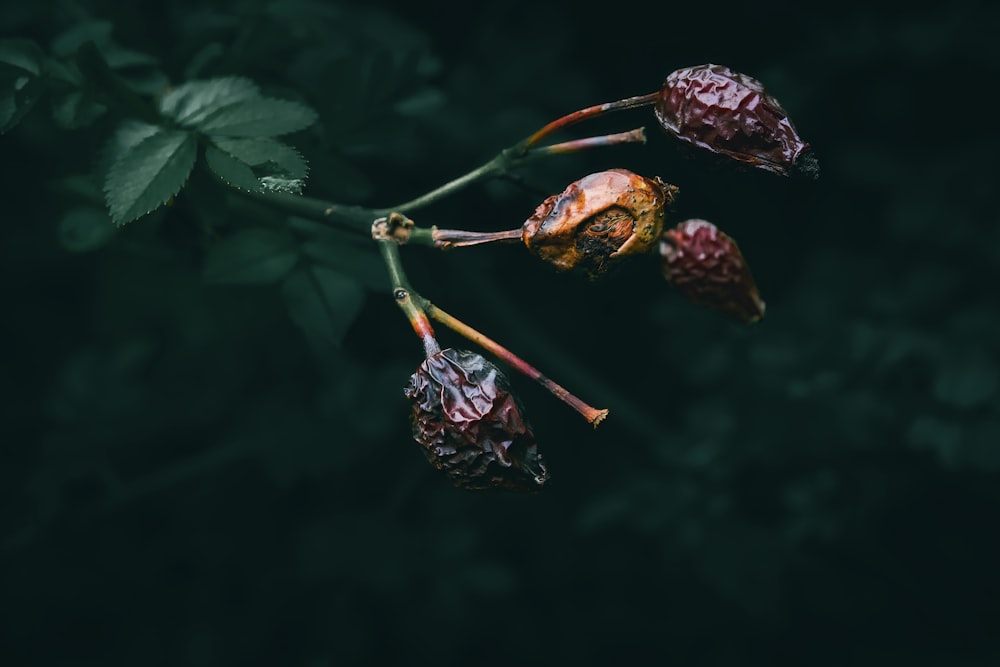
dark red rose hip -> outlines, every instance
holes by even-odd
[[[655,110],[661,127],[668,133],[686,143],[755,167],[783,175],[802,175],[816,179],[819,174],[818,164],[809,147],[799,136],[786,112],[777,100],[767,93],[759,81],[719,65],[707,64],[675,70],[667,77],[656,101]]]
[[[520,403],[511,392],[507,378],[497,367],[477,353],[449,348],[430,356],[417,368],[404,392],[412,406],[413,435],[434,467],[445,472],[456,487],[469,490],[500,489],[512,491],[538,491],[548,479],[548,473]]]
[[[698,219],[690,219],[663,233],[660,244],[663,274],[667,281],[694,303],[720,312],[745,324],[756,322],[764,316],[765,306],[748,266],[735,242],[711,223]]]

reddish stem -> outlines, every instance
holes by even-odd
[[[426,314],[422,308],[413,301],[408,290],[401,288],[397,288],[394,293],[395,300],[406,316],[416,334],[420,337],[424,347],[425,356],[429,357],[441,351],[440,347],[434,335],[434,331]]]
[[[496,242],[516,242],[521,240],[522,232],[520,228],[510,230],[494,232],[475,232],[462,230],[440,229],[435,228],[432,233],[433,242],[435,247],[445,249],[478,245]]]
[[[424,299],[420,306],[429,316],[484,348],[515,370],[539,383],[554,395],[579,413],[595,427],[605,419],[610,411],[606,409],[596,409],[583,401],[547,377],[540,371],[495,341],[441,310]]]
[[[592,106],[573,112],[551,122],[533,134],[521,144],[521,148],[526,151],[546,137],[560,130],[582,121],[615,111],[630,109],[655,104],[659,91],[647,94],[631,97],[616,101]]]
[[[531,149],[530,154],[535,155],[549,154],[550,155],[572,153],[595,147],[606,146],[628,143],[646,143],[645,127],[641,127],[630,131],[608,135],[578,139]]]

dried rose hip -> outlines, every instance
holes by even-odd
[[[707,64],[675,70],[666,78],[655,105],[656,114],[660,124],[666,132],[689,144],[758,168],[784,175],[797,174],[817,179],[819,173],[818,164],[808,146],[799,136],[787,114],[778,101],[767,93],[759,81],[719,65]]]
[[[524,418],[521,404],[510,391],[508,380],[498,368],[477,353],[449,348],[430,356],[417,368],[404,392],[412,405],[413,435],[434,467],[445,472],[456,487],[470,490],[499,489],[514,491],[539,491],[548,478],[547,469],[538,451],[533,432]]]
[[[593,280],[608,271],[616,261],[628,256],[652,251],[662,230],[664,218],[664,206],[672,204],[677,188],[661,181],[646,178],[624,169],[613,169],[589,175],[569,185],[562,193],[548,197],[522,226],[522,240],[530,251],[560,271],[578,270]]]
[[[764,315],[765,307],[748,266],[735,242],[711,223],[701,219],[690,219],[663,233],[660,244],[663,274],[669,283],[680,290],[687,298],[697,304],[723,313],[745,324],[756,322]]]

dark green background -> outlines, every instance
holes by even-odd
[[[254,204],[196,194],[123,230],[95,253],[71,254],[58,243],[57,220],[79,201],[52,182],[88,170],[111,122],[72,132],[55,129],[42,105],[0,141],[0,341],[0,662],[6,665],[98,665],[611,664],[640,653],[649,665],[994,665],[1000,663],[1000,391],[995,109],[988,99],[1000,72],[997,11],[987,3],[957,2],[888,11],[841,3],[807,14],[759,4],[664,3],[591,9],[524,2],[358,6],[239,2],[145,8],[98,3],[10,3],[0,11],[0,37],[30,36],[44,46],[85,14],[114,21],[117,42],[158,56],[174,82],[209,35],[234,37],[212,74],[240,74],[301,96],[319,110],[321,129],[292,139],[314,166],[307,194],[378,206],[400,202],[452,178],[565,112],[651,90],[675,67],[719,62],[763,80],[814,147],[824,171],[816,184],[736,171],[682,158],[647,110],[628,111],[566,132],[565,139],[647,125],[649,143],[547,160],[521,172],[524,182],[480,184],[415,215],[420,224],[483,230],[517,227],[543,198],[590,171],[623,166],[680,186],[677,218],[708,218],[740,242],[769,308],[763,322],[745,329],[685,302],[662,282],[655,261],[634,263],[598,285],[554,274],[514,246],[443,253],[404,247],[403,259],[421,293],[513,349],[612,417],[596,431],[530,381],[514,377],[553,477],[539,496],[481,495],[459,492],[427,465],[411,438],[402,388],[421,356],[419,344],[387,295],[372,292],[340,348],[311,345],[287,318],[276,288],[203,285],[192,207],[214,201],[228,226],[254,214]],[[398,81],[372,67],[379,52],[421,53],[423,67]],[[431,111],[405,116],[393,109],[394,95],[411,87],[437,90]],[[366,80],[352,89],[323,69],[330,51]],[[468,346],[442,329],[443,345]]]

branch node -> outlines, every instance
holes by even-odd
[[[377,241],[380,240],[391,241],[399,245],[403,245],[407,243],[410,237],[411,231],[416,224],[410,218],[398,212],[392,212],[386,217],[380,217],[373,221],[372,226],[372,238]]]

